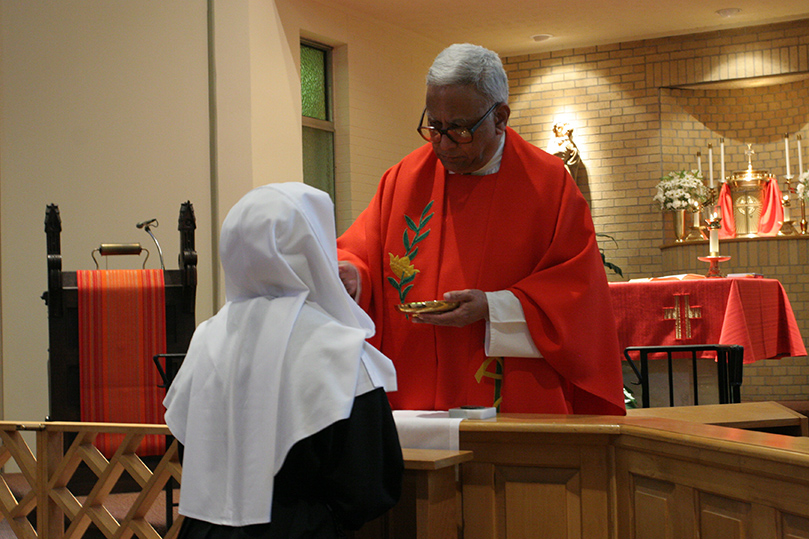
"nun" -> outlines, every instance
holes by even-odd
[[[197,327],[184,361],[164,400],[166,425],[183,445],[183,466],[179,510],[184,517],[179,538],[340,538],[344,529],[355,530],[390,509],[399,500],[403,468],[402,455],[386,392],[397,389],[392,361],[365,341],[375,332],[374,324],[346,292],[338,273],[333,204],[326,193],[300,183],[283,183],[260,186],[243,197],[229,212],[221,230],[220,251],[226,282],[226,303],[217,314]]]

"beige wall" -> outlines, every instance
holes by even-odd
[[[274,181],[301,181],[300,96],[298,62],[300,37],[306,36],[336,47],[337,118],[340,231],[366,206],[383,171],[422,142],[414,129],[423,105],[423,78],[429,63],[442,46],[358,16],[339,13],[317,2],[302,0],[212,0],[212,85],[208,87],[209,30],[207,2],[72,0],[49,2],[5,0],[0,5],[0,98],[2,102],[0,133],[0,263],[4,418],[39,421],[47,414],[47,317],[41,294],[46,288],[44,213],[46,204],[59,203],[63,223],[62,244],[65,270],[92,268],[91,250],[103,242],[140,242],[149,249],[151,239],[134,224],[148,218],[158,218],[161,226],[155,230],[169,268],[177,266],[178,237],[175,224],[181,202],[192,200],[197,216],[196,245],[200,261],[197,322],[209,317],[223,300],[215,245],[219,227],[229,208],[251,187]],[[112,260],[109,268],[123,267],[126,261]],[[209,88],[214,99],[209,116]]]
[[[418,36],[358,15],[338,12],[321,3],[310,0],[277,0],[277,4],[296,64],[299,59],[298,41],[302,37],[334,47],[335,117],[337,147],[336,166],[338,231],[343,232],[367,205],[376,188],[382,173],[423,142],[415,130],[424,102],[424,88],[426,71],[437,53],[447,45]],[[295,89],[299,91],[296,77]]]
[[[167,267],[176,267],[179,244],[177,220],[181,203],[189,199],[194,205],[199,225],[197,247],[202,262],[210,264],[210,244],[204,231],[209,228],[206,18],[204,3],[148,1],[132,2],[75,1],[63,2],[10,1],[0,3],[2,30],[2,119],[0,177],[2,271],[3,387],[4,417],[26,420],[42,420],[47,413],[47,314],[40,296],[47,286],[44,225],[45,206],[58,203],[62,220],[62,246],[64,269],[92,269],[91,251],[103,242],[140,242],[151,251],[149,267],[156,267],[158,256],[150,237],[134,224],[155,217],[161,225],[154,231],[163,249]],[[200,272],[201,303],[210,292],[210,269]],[[119,259],[110,261],[110,269],[138,263]]]

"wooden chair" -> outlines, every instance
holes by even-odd
[[[701,345],[641,346],[624,348],[624,356],[638,378],[638,382],[642,388],[642,408],[650,408],[650,391],[648,355],[658,353],[665,353],[667,358],[668,378],[669,406],[674,406],[674,387],[673,354],[690,354],[692,367],[691,377],[693,386],[693,405],[699,405],[699,387],[697,375],[697,363],[698,355],[703,352],[715,352],[716,356],[718,388],[719,404],[741,402],[740,390],[742,382],[744,347],[736,345],[722,345],[707,344]],[[640,370],[635,364],[630,352],[639,352]]]
[[[51,204],[46,209],[45,227],[47,246],[48,289],[42,296],[48,308],[49,336],[49,421],[81,421],[81,410],[79,354],[79,324],[77,271],[62,271],[62,261],[60,236],[62,227],[58,206]],[[194,242],[195,218],[192,203],[186,202],[181,205],[178,226],[180,237],[179,269],[163,271],[165,288],[166,353],[185,353],[195,328],[195,304],[197,280],[197,256]],[[102,244],[101,254],[135,254],[131,244]]]

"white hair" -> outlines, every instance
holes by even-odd
[[[428,86],[451,86],[455,85],[472,86],[483,96],[492,102],[507,103],[509,94],[508,78],[498,55],[492,51],[480,46],[465,43],[451,45],[438,54],[428,72],[426,80]]]

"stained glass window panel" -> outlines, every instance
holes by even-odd
[[[304,183],[327,192],[335,200],[334,185],[334,160],[333,133],[303,126],[303,167]]]
[[[301,45],[301,75],[302,97],[302,115],[323,120],[329,120],[328,116],[326,74],[326,51],[305,45]]]

